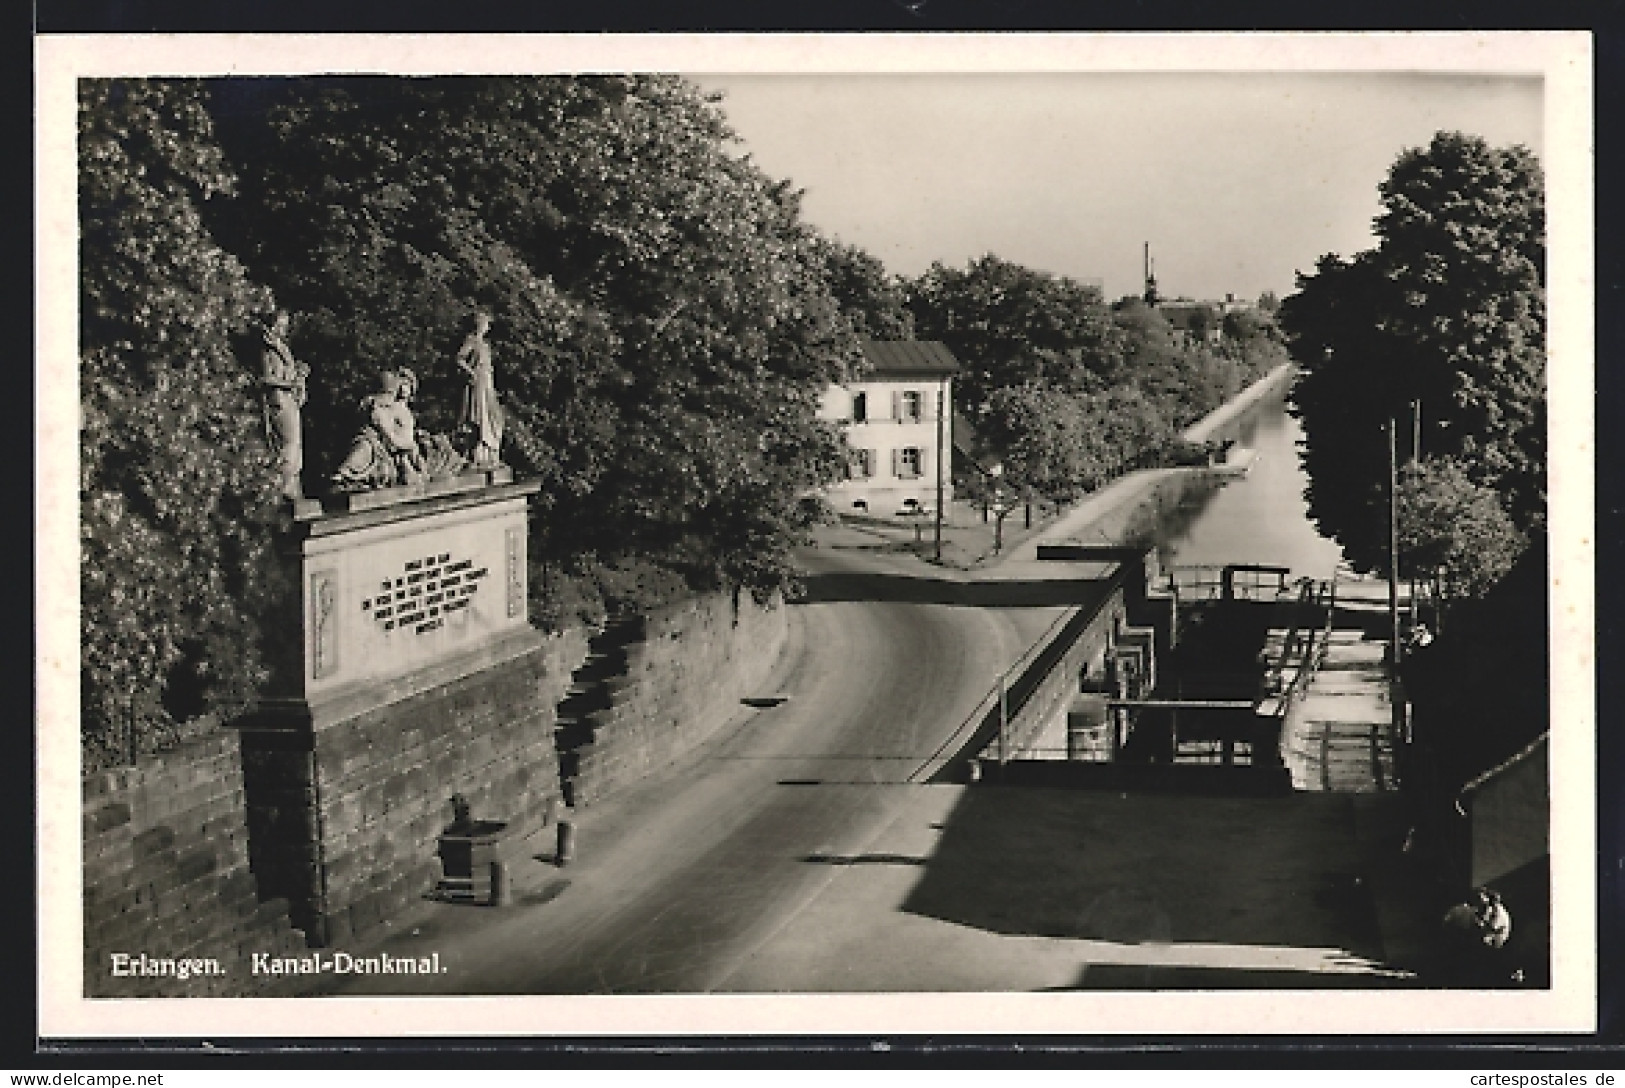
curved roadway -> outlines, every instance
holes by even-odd
[[[726,991],[745,963],[815,899],[844,859],[859,854],[890,825],[918,787],[909,783],[947,743],[1003,671],[1062,613],[1054,583],[976,581],[885,550],[853,530],[833,530],[825,546],[804,553],[808,598],[790,608],[789,639],[764,693],[787,697],[778,705],[742,712],[682,763],[576,815],[578,859],[563,870],[544,863],[515,867],[512,906],[497,913],[434,903],[412,929],[383,942],[393,956],[440,952],[445,973],[434,976],[357,976],[328,982],[327,993],[625,993]]]

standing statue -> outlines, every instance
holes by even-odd
[[[455,363],[469,376],[458,424],[472,432],[473,442],[471,460],[474,467],[487,470],[500,464],[500,449],[504,420],[494,385],[491,349],[485,338],[493,321],[488,312],[478,311],[473,315],[473,328],[456,354]]]
[[[383,371],[380,391],[363,397],[359,405],[364,422],[351,450],[331,479],[336,491],[357,491],[422,482],[432,478],[454,475],[464,467],[465,461],[444,436],[418,430],[409,404],[417,389],[416,375],[408,368]]]
[[[290,498],[301,498],[302,444],[300,410],[307,400],[306,380],[309,374],[309,367],[295,359],[287,342],[290,318],[287,312],[278,310],[270,325],[260,325],[263,344],[261,384],[263,396],[267,441],[278,456],[283,496]]]

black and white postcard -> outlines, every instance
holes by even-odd
[[[1591,38],[1571,31],[1420,34],[660,35],[45,35],[36,39],[40,1033],[49,1037],[876,1034],[1043,1036],[1586,1032],[1596,1029]]]

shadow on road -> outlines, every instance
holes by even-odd
[[[1109,590],[1108,582],[1088,579],[962,581],[939,578],[871,572],[830,572],[805,575],[802,590],[795,603],[866,601],[954,605],[970,607],[1048,607],[1092,604],[1100,601]]]
[[[1083,988],[1193,987],[1406,984],[1384,972],[1382,937],[1365,870],[1373,863],[1356,840],[1349,797],[1326,794],[1257,798],[1104,792],[1078,789],[981,785],[965,790],[903,908],[905,912],[1000,934],[1102,942],[1104,962],[1088,964],[1075,985]]]

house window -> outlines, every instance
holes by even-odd
[[[865,449],[855,449],[850,451],[848,466],[850,478],[855,479],[868,479],[874,475],[874,451]]]
[[[897,468],[896,475],[900,478],[918,478],[923,475],[923,461],[921,449],[916,447],[908,447],[897,450]]]
[[[867,422],[867,392],[858,392],[853,395],[852,404],[852,422]]]
[[[923,397],[919,391],[909,390],[902,393],[899,418],[904,421],[917,422],[922,419],[923,411]]]

